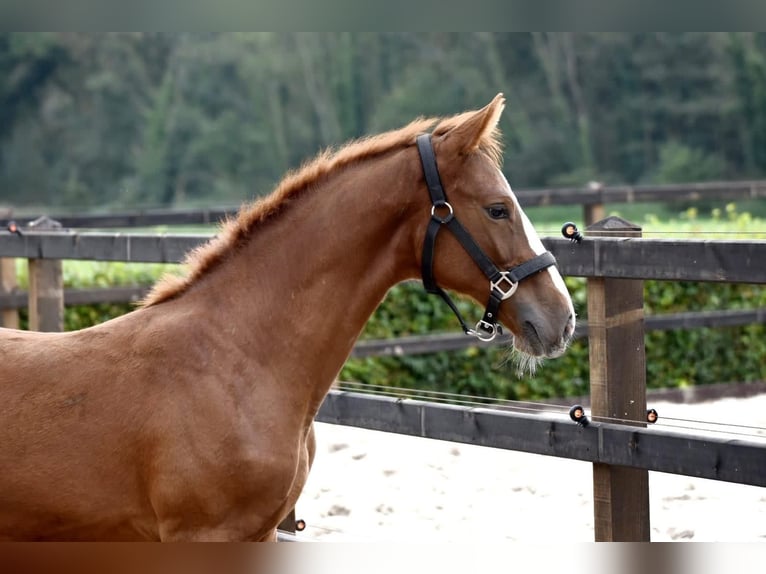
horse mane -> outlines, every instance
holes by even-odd
[[[243,205],[235,218],[229,218],[221,223],[218,234],[204,244],[189,252],[183,263],[186,270],[185,275],[167,274],[160,279],[140,303],[142,307],[152,306],[175,298],[185,292],[191,285],[220,264],[233,250],[245,243],[256,228],[282,211],[289,202],[335,171],[379,155],[415,144],[416,137],[435,125],[432,131],[433,136],[442,135],[461,124],[477,112],[472,111],[445,118],[419,118],[400,129],[351,141],[337,150],[328,148],[296,170],[288,172],[271,194]],[[502,152],[499,130],[495,127],[482,136],[477,150],[484,153],[497,165],[501,164]]]

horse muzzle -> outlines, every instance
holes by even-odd
[[[575,324],[574,316],[568,310],[565,318],[551,317],[550,313],[542,314],[527,308],[520,311],[518,318],[518,323],[520,327],[520,332],[515,334],[514,345],[518,350],[535,357],[555,358],[561,356],[567,348],[573,337]]]

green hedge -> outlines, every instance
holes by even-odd
[[[720,382],[766,380],[766,324],[755,324],[741,327],[660,331],[651,331],[646,335],[647,358],[647,380],[650,387],[680,387]],[[764,286],[741,284],[721,284],[686,282],[667,282],[647,281],[645,285],[645,312],[655,314],[676,312],[733,309],[743,309],[766,306],[766,290]]]
[[[577,395],[588,392],[588,341],[575,341],[564,356],[543,363],[534,375],[517,375],[508,349],[496,347],[401,357],[385,357],[349,360],[341,373],[341,380],[405,388],[417,388],[510,399],[533,400],[552,397]],[[647,360],[647,380],[649,387],[679,387],[719,382],[765,380],[766,376],[766,326],[759,324],[742,327],[648,332],[646,338]],[[362,338],[386,338],[453,330],[459,328],[451,312],[438,297],[427,296],[418,282],[397,285],[371,318]],[[681,282],[646,281],[645,286],[646,313],[662,313],[766,306],[766,290],[763,286]],[[65,284],[68,288],[148,283],[173,266],[64,262]],[[105,305],[67,307],[65,321],[67,330],[83,328],[129,311],[131,304]],[[585,279],[566,278],[579,317],[586,317],[586,298]],[[461,299],[459,304],[467,317],[478,318],[483,310]]]
[[[533,375],[518,376],[506,349],[495,347],[408,357],[390,357],[349,360],[341,375],[342,379],[372,384],[421,388],[504,398],[529,400],[582,394],[588,391],[588,347],[586,339],[574,342],[564,356],[544,362]],[[646,338],[647,366],[647,383],[650,388],[677,387],[720,382],[766,380],[766,326],[759,324],[742,327],[647,332]],[[760,286],[683,282],[646,281],[645,286],[646,313],[664,313],[766,306],[766,289]],[[440,300],[428,297],[417,284],[397,286],[371,320],[364,337],[393,337],[455,328],[455,320]],[[587,318],[586,283],[584,279],[566,278],[579,317]],[[480,317],[481,309],[463,302],[470,317]],[[406,321],[417,314],[417,320]]]

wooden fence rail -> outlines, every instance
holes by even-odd
[[[132,303],[139,301],[149,290],[151,286],[143,285],[101,288],[65,289],[63,293],[63,301],[65,306],[102,304],[101,303],[115,304]],[[6,293],[0,294],[0,310],[18,310],[28,307],[30,296],[27,291],[14,289]]]
[[[557,258],[559,268],[563,275],[589,277],[742,283],[766,283],[766,240],[732,241],[684,239],[680,240],[603,237],[573,243],[564,239],[547,237],[542,242]],[[160,263],[179,263],[186,253],[209,239],[210,235],[151,235],[111,233],[68,232],[27,232],[22,236],[0,232],[0,258],[51,259],[68,259]]]
[[[467,407],[391,397],[372,396],[359,393],[332,390],[325,399],[316,418],[317,421],[395,433],[573,459],[758,486],[766,486],[766,437],[747,439],[712,433],[705,436],[660,425],[647,428],[592,421],[586,428],[573,423],[567,413],[512,411],[494,407]]]

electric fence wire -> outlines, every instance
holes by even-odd
[[[341,391],[354,392],[403,400],[419,400],[444,404],[450,404],[469,407],[519,411],[531,413],[568,413],[569,406],[535,402],[492,398],[448,392],[406,388],[395,388],[379,385],[348,382],[339,382],[336,388]],[[673,428],[762,439],[766,438],[766,428],[752,425],[673,417],[661,415],[659,420],[651,425]],[[619,424],[635,424],[637,421],[612,417],[599,416],[598,421]]]
[[[704,236],[712,235],[719,236],[761,236],[760,238],[766,239],[766,230],[758,231],[715,231],[699,230],[673,231],[667,230],[655,231],[643,229],[641,232],[644,239],[649,235],[660,237],[664,235],[677,235]],[[627,239],[642,239],[639,237],[627,237],[624,231],[619,231],[599,230],[597,237],[623,237]],[[542,237],[560,237],[560,232],[548,229],[538,229],[538,234]],[[585,229],[583,238],[588,239],[587,231]]]

